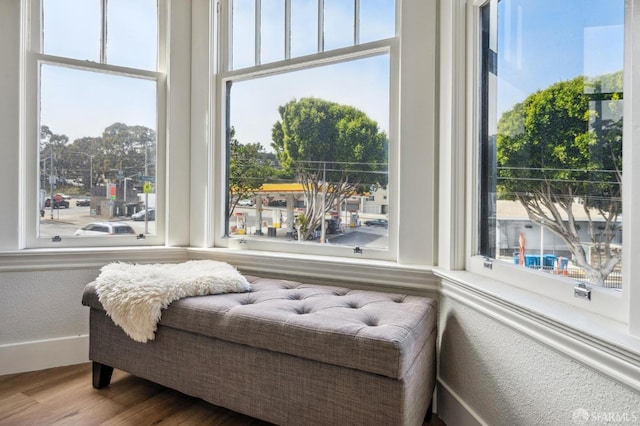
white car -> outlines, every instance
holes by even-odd
[[[240,206],[248,206],[250,207],[254,205],[254,201],[253,200],[249,198],[250,199],[243,199],[239,200],[237,204]]]
[[[145,209],[131,215],[132,220],[137,221],[144,221],[147,214],[147,210]],[[149,221],[154,221],[155,219],[155,209],[149,209],[148,220]]]
[[[80,236],[93,235],[136,235],[135,230],[128,224],[120,222],[92,222],[77,230],[74,235]]]

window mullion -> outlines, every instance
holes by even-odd
[[[360,0],[354,0],[354,45],[358,45],[360,42]]]
[[[100,63],[105,64],[107,63],[106,45],[107,43],[107,0],[101,0],[101,28],[100,51]]]
[[[317,52],[324,52],[324,0],[318,0],[318,47]]]
[[[285,31],[284,38],[285,36],[284,45],[284,50],[285,48],[284,57],[286,59],[291,59],[291,0],[285,0]]]
[[[255,44],[254,48],[255,58],[255,66],[260,65],[261,61],[261,0],[255,0],[255,26],[254,30],[255,38]]]

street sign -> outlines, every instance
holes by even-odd
[[[144,183],[143,190],[144,193],[147,194],[152,192],[152,186],[150,182],[148,181]]]
[[[155,182],[155,176],[139,176],[138,179],[143,181],[154,182]]]

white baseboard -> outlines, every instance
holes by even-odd
[[[78,336],[27,342],[23,342],[15,344],[0,345],[0,375],[19,373],[88,362],[89,346],[89,335]]]
[[[484,426],[486,425],[477,414],[477,413],[462,400],[457,393],[452,390],[440,377],[437,381],[437,415],[446,425],[467,426]]]

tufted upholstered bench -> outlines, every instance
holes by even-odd
[[[252,292],[183,298],[174,302],[164,311],[154,340],[144,343],[133,341],[105,314],[92,283],[85,287],[82,303],[90,308],[90,358],[94,365],[93,387],[101,388],[109,384],[114,367],[220,406],[277,424],[300,425],[420,425],[428,413],[435,382],[436,309],[434,300],[429,298],[317,285],[247,276],[252,286]]]

